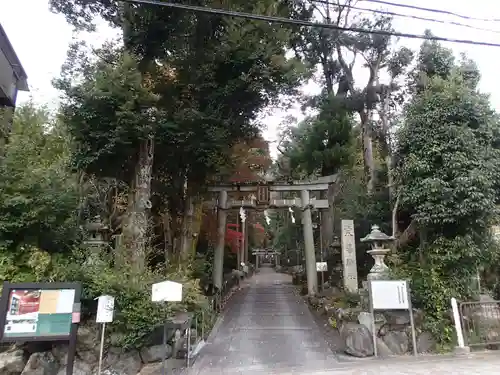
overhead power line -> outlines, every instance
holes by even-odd
[[[491,22],[499,22],[500,19],[496,18],[481,18],[469,16],[457,13],[451,11],[431,8],[417,6],[398,3],[382,0],[361,0],[367,2],[388,5],[396,7],[400,7],[410,9],[417,10],[434,13],[449,15],[460,18],[465,19],[478,21]]]
[[[494,33],[500,33],[500,30],[496,30],[485,28],[477,27],[472,25],[466,24],[459,22],[442,20],[426,17],[417,16],[408,14],[404,14],[395,12],[378,9],[372,9],[354,6],[346,4],[347,5],[341,5],[342,8],[347,8],[358,11],[363,12],[367,12],[384,15],[396,17],[408,18],[417,20],[451,25],[468,28],[476,30],[489,32]],[[333,7],[339,7],[339,5],[327,0],[309,0],[313,3],[317,3],[322,4],[329,5]]]
[[[216,8],[187,5],[154,0],[117,0],[131,3],[161,6],[195,12],[222,16],[226,16],[266,22],[308,27],[328,29],[332,30],[348,32],[353,32],[406,38],[441,41],[462,44],[476,45],[494,47],[500,47],[500,44],[496,43],[459,39],[405,33],[380,30],[371,30],[354,27],[340,27],[334,24],[320,23],[288,18],[255,14]]]

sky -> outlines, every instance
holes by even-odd
[[[95,46],[101,45],[104,41],[115,37],[118,33],[105,24],[101,24],[97,33],[75,35],[63,16],[50,13],[47,0],[0,0],[0,22],[4,28],[27,74],[30,87],[30,93],[20,93],[18,97],[18,105],[31,99],[37,103],[46,104],[52,108],[56,109],[60,98],[58,91],[52,87],[51,80],[59,75],[60,69],[66,58],[67,49],[73,38],[84,39]],[[387,11],[442,20],[447,23],[437,23],[399,17],[395,17],[393,25],[396,30],[403,33],[422,34],[426,28],[431,29],[434,35],[447,38],[464,39],[495,43],[500,43],[500,22],[477,21],[445,15],[401,8],[387,5],[382,5],[360,0],[356,6],[371,9],[382,9]],[[493,108],[500,112],[500,90],[499,79],[500,47],[491,47],[449,43],[445,42],[445,46],[452,49],[457,56],[463,51],[477,63],[482,75],[480,90],[491,95],[491,101]],[[390,0],[391,2],[429,8],[447,10],[470,17],[489,19],[500,18],[500,3],[493,0],[442,0],[438,1],[428,0]],[[277,108],[267,109],[261,117],[267,128],[264,132],[265,138],[271,142],[271,153],[275,157],[280,124],[290,115],[299,119],[304,116],[300,110],[300,102],[287,109]],[[368,71],[359,64],[355,69],[355,77],[357,84],[362,85],[368,79]],[[400,38],[396,46],[405,46],[417,51],[422,40]],[[319,92],[319,86],[312,81],[302,87],[303,93],[312,94]],[[489,29],[493,32],[453,25],[450,22],[467,24],[476,28]]]

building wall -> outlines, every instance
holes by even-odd
[[[17,79],[15,75],[11,65],[7,59],[4,53],[0,50],[0,98],[5,99],[1,101],[3,105],[14,106],[17,94]]]

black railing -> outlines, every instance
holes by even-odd
[[[472,347],[477,346],[483,346],[496,345],[500,344],[500,301],[490,301],[486,302],[478,301],[476,302],[464,302],[460,303],[460,313],[465,345]]]

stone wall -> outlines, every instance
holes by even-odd
[[[66,375],[67,346],[63,344],[41,343],[27,343],[8,346],[4,346],[0,356],[0,375]],[[160,344],[154,344],[141,350],[126,351],[112,346],[105,349],[105,354],[103,364],[103,375],[155,375],[161,373],[164,346]],[[100,343],[99,338],[99,333],[95,327],[80,327],[78,333],[76,361],[75,359],[73,375],[91,375],[97,373]],[[169,369],[169,374],[173,373],[172,369],[180,369],[185,364],[185,360],[181,358],[185,340],[181,338],[173,341],[174,333],[172,332],[170,343],[167,347],[167,353]]]
[[[374,352],[371,317],[370,313],[364,311],[360,308],[337,308],[329,306],[324,307],[330,323],[337,328],[344,343],[344,352],[355,357],[364,357],[373,356]],[[395,310],[397,311],[388,311],[375,313],[376,336],[378,356],[387,356],[404,355],[408,353],[413,353],[413,346],[410,320],[408,311]],[[430,334],[421,330],[422,313],[415,309],[414,314],[416,330],[416,343],[418,353],[432,352],[435,348],[435,342]]]

